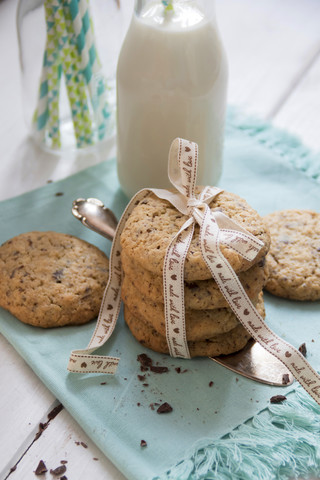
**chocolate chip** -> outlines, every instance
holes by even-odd
[[[209,387],[212,387],[214,384],[214,382],[212,381],[209,382]]]
[[[85,448],[88,448],[87,444],[83,442],[79,442],[81,443],[79,444]]]
[[[287,399],[285,396],[281,395],[276,395],[270,398],[270,403],[277,404],[277,403],[281,403]]]
[[[147,446],[147,442],[145,440],[141,440],[140,445],[142,448],[146,447]]]
[[[35,475],[41,475],[47,472],[48,471],[45,464],[43,460],[40,460],[40,461],[35,471],[34,470]]]
[[[56,282],[57,283],[61,283],[61,281],[63,277],[63,269],[60,269],[53,272],[52,277]]]
[[[171,405],[166,402],[164,403],[158,407],[157,412],[157,413],[161,414],[165,413],[169,413],[172,412],[173,409],[172,409]]]
[[[162,366],[150,366],[150,370],[155,373],[161,373],[159,374],[165,373],[169,371],[168,367]]]
[[[305,358],[307,354],[307,350],[306,345],[307,344],[303,343],[299,346],[299,349],[298,349],[301,354],[302,354]]]
[[[64,474],[61,478],[60,476],[60,480],[68,480],[66,476]]]
[[[283,374],[282,379],[282,384],[285,385],[289,383],[290,382],[289,375],[290,374]]]
[[[59,476],[64,474],[66,471],[66,467],[65,465],[62,465],[58,466],[58,467],[54,469],[50,469],[50,473],[55,476]]]
[[[199,285],[197,283],[193,282],[188,283],[187,281],[186,286],[191,290],[199,289]]]
[[[144,381],[146,377],[144,376],[146,375],[137,375],[137,376],[139,380],[140,381]]]
[[[179,367],[177,367],[175,368],[176,372],[180,374],[181,372],[181,368]]]

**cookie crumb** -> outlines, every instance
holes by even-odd
[[[36,476],[41,475],[47,472],[48,471],[45,464],[43,460],[40,460],[38,465],[35,471],[34,472]]]
[[[275,395],[270,398],[270,403],[276,404],[284,402],[284,401],[288,398],[282,395]]]
[[[142,448],[147,447],[147,442],[146,441],[142,439],[140,443],[140,445]]]
[[[84,448],[88,448],[88,445],[82,441],[81,440],[80,445],[83,446]]]
[[[165,413],[169,413],[172,412],[173,408],[172,409],[171,405],[166,402],[164,403],[158,407],[157,412],[157,413],[161,414]]]

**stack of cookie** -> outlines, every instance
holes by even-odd
[[[124,274],[124,280],[122,290],[126,323],[134,336],[140,343],[153,350],[168,354],[165,323],[163,285],[163,265],[166,250],[172,238],[176,234],[187,219],[168,202],[151,194],[136,206],[126,224],[121,236],[122,251],[121,256]],[[251,337],[236,318],[212,277],[201,255],[199,243],[199,228],[197,225],[185,263],[185,290],[186,332],[189,349],[191,356],[214,356],[233,353],[244,347]],[[269,249],[270,241],[268,230],[260,216],[242,198],[227,192],[222,192],[210,203],[211,211],[221,211],[234,220],[265,244],[253,262],[246,260],[229,247],[221,244],[221,251],[237,274],[245,290],[260,314],[264,317],[264,307],[262,291],[267,279],[267,273],[264,259]]]

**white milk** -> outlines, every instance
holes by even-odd
[[[193,5],[175,5],[175,13],[164,15],[162,2],[155,2],[138,16],[134,15],[119,57],[117,75],[118,115],[118,174],[121,185],[125,193],[130,196],[145,187],[167,188],[171,186],[168,179],[167,168],[169,147],[176,136],[199,143],[198,185],[214,185],[219,179],[221,172],[227,78],[227,64],[223,47],[215,24],[205,18],[203,13]]]

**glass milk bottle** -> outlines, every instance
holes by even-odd
[[[143,187],[170,188],[167,171],[168,154],[171,143],[177,136],[199,143],[198,185],[216,185],[221,173],[228,70],[226,57],[216,23],[213,0],[136,0],[133,17],[119,56],[117,71],[117,84],[118,174],[121,186],[127,195],[131,196]]]

